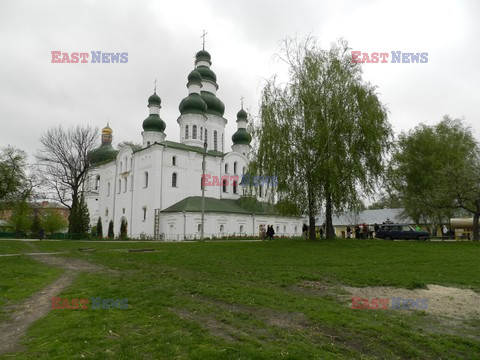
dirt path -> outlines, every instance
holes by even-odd
[[[6,321],[0,324],[0,355],[20,350],[18,343],[19,339],[23,336],[31,325],[37,320],[47,315],[51,308],[51,298],[57,295],[70,285],[79,272],[91,272],[104,270],[103,268],[78,259],[66,258],[43,255],[34,258],[48,265],[64,268],[65,272],[56,281],[22,302],[14,306],[15,311],[11,315]]]

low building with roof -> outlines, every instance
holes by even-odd
[[[411,218],[404,214],[404,208],[385,208],[383,209],[378,209],[366,210],[359,212],[350,212],[340,215],[335,215],[332,217],[333,227],[334,227],[336,236],[340,238],[347,238],[347,226],[350,226],[352,230],[352,237],[354,237],[354,226],[357,225],[366,224],[372,227],[376,224],[380,225],[386,223],[394,223],[407,224],[415,227],[418,225],[422,230],[431,231],[431,224],[416,224]],[[318,231],[325,221],[325,217],[322,213],[315,217],[315,223]]]

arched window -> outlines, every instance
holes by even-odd
[[[278,234],[279,230],[279,226],[276,226],[276,231]]]
[[[225,164],[225,173],[228,174],[228,164]]]
[[[189,137],[189,127],[187,124],[185,127],[185,139],[188,139]]]
[[[234,162],[234,174],[237,174],[237,162]]]
[[[144,175],[144,187],[147,188],[149,183],[149,176],[148,172],[145,172]]]
[[[121,179],[119,179],[118,182],[118,195],[121,191]]]
[[[237,182],[235,181],[233,181],[233,193],[236,194],[237,194]]]
[[[106,208],[105,211],[105,217],[107,218],[109,213],[108,208]]]
[[[298,230],[298,228],[296,225],[294,229],[295,234],[297,234]]]
[[[203,127],[201,127],[200,130],[200,140],[203,140]]]
[[[124,192],[128,191],[127,190],[127,185],[128,181],[127,180],[129,179],[125,178],[124,181]]]
[[[217,150],[217,132],[215,129],[214,134],[214,150]]]
[[[200,231],[201,233],[201,226],[202,228],[201,224],[198,224],[197,228],[199,233]]]
[[[196,139],[197,137],[197,127],[198,126],[194,125],[192,127],[192,139]]]
[[[143,221],[146,221],[147,215],[147,208],[144,206],[142,209],[143,217]]]
[[[172,159],[172,166],[176,166],[176,156],[173,156]]]
[[[244,226],[242,225],[241,224],[239,230],[240,234],[244,233]]]
[[[222,148],[222,153],[224,150],[224,135],[222,132],[221,142]]]
[[[204,142],[208,143],[207,142],[208,138],[207,137],[207,129],[205,129],[204,134]]]
[[[123,171],[123,161],[120,161],[120,173],[124,172]]]
[[[283,232],[286,233],[286,226],[283,227]]]
[[[110,196],[110,191],[111,185],[109,181],[107,184],[107,196]]]
[[[172,187],[177,187],[177,175],[178,174],[174,173],[172,175]]]
[[[225,194],[227,191],[227,181],[225,178],[222,183],[223,191]]]
[[[224,225],[220,225],[220,232],[224,232]]]

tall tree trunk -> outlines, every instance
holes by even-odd
[[[75,234],[79,232],[79,205],[78,192],[77,190],[73,190],[72,195],[72,203],[68,220],[69,220],[69,224],[68,233],[71,234]]]
[[[309,215],[309,240],[316,240],[315,221],[315,215]]]
[[[327,239],[331,239],[335,238],[335,233],[333,225],[332,216],[332,201],[330,192],[327,189],[326,196],[326,237]]]
[[[480,199],[476,201],[476,210],[473,216],[473,241],[479,241],[479,227],[480,209]]]
[[[308,236],[309,240],[316,240],[315,222],[316,208],[316,199],[315,194],[311,185],[311,184],[310,180],[307,185],[308,207],[309,225]],[[310,179],[310,174],[307,170],[307,179]]]

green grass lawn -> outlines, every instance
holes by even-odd
[[[243,243],[239,242],[171,243],[94,243],[71,241],[33,243],[34,251],[71,251],[63,256],[77,257],[101,265],[113,271],[80,274],[69,289],[60,294],[62,298],[101,298],[128,299],[129,309],[93,310],[54,310],[33,325],[23,340],[26,350],[16,354],[14,358],[123,359],[276,359],[361,358],[478,358],[480,353],[480,321],[472,318],[464,326],[477,332],[468,337],[446,333],[444,325],[422,312],[408,312],[389,310],[352,310],[346,304],[350,301],[341,295],[340,285],[361,286],[385,285],[408,288],[422,287],[429,284],[470,288],[480,293],[480,244],[466,243],[397,242],[345,240],[310,242],[298,240],[278,240],[271,242]],[[1,275],[13,268],[19,284],[27,283],[30,271],[23,258],[10,259],[2,264]],[[301,286],[304,281],[316,281],[328,290],[312,290]],[[129,253],[120,249],[155,247],[154,253]],[[78,252],[79,247],[94,247],[96,252]]]
[[[25,256],[17,257],[0,257],[0,321],[4,320],[9,311],[9,306],[25,299],[35,292],[40,290],[53,281],[60,275],[61,270],[47,266]]]

